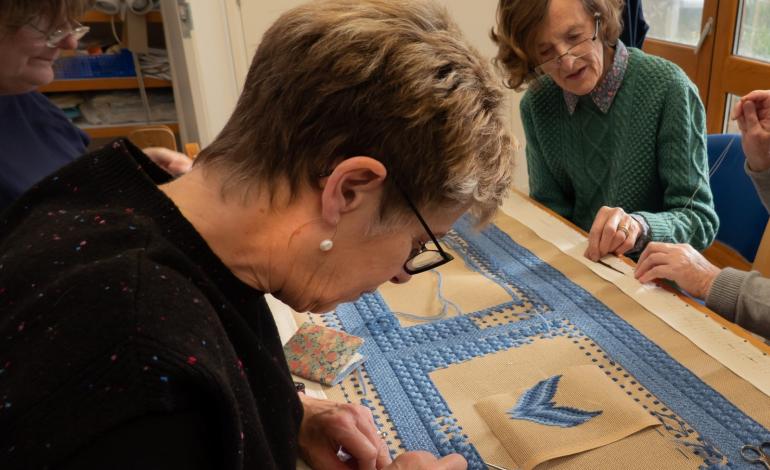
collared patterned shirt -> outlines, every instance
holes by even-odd
[[[618,40],[611,69],[607,73],[603,79],[590,93],[590,97],[602,113],[607,114],[623,81],[624,76],[628,63],[629,52],[622,41]],[[641,229],[633,248],[625,254],[635,254],[641,252],[650,240],[651,237],[649,225],[642,215],[634,214],[628,214],[639,223]],[[579,96],[573,94],[563,89],[564,97],[570,116],[575,112],[579,100]]]
[[[616,48],[612,67],[607,73],[604,78],[590,93],[592,100],[602,112],[606,114],[609,110],[620,86],[621,86],[628,62],[628,51],[622,41],[618,40]],[[570,115],[574,113],[580,97],[563,89],[564,98]]]

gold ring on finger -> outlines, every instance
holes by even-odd
[[[630,237],[630,233],[627,225],[620,225],[617,227],[617,231],[622,232],[623,232],[626,238]]]

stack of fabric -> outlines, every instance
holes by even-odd
[[[150,48],[147,54],[139,54],[139,60],[142,72],[146,78],[154,78],[166,80],[171,80],[171,76],[170,65],[167,51],[164,49]]]
[[[96,94],[87,98],[85,102],[79,107],[87,124],[92,125],[104,125],[151,121],[156,122],[173,121],[177,119],[173,96],[170,91],[158,91],[154,90],[148,91],[149,107],[149,117],[137,92],[125,91]]]

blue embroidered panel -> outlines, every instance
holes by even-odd
[[[553,400],[558,388],[561,375],[555,375],[538,383],[524,392],[515,405],[508,413],[514,419],[522,419],[549,426],[556,426],[566,428],[578,426],[599,415],[603,411],[586,411],[570,407],[557,406]]]
[[[461,255],[468,266],[492,279],[513,296],[510,305],[530,305],[529,310],[514,321],[481,328],[478,320],[499,312],[505,306],[498,306],[460,316],[403,328],[379,294],[367,294],[356,302],[342,305],[334,312],[323,316],[327,326],[341,329],[366,339],[360,352],[368,357],[364,368],[406,450],[422,449],[441,455],[457,452],[465,456],[471,469],[486,469],[481,458],[452,416],[451,410],[430,379],[429,372],[481,356],[530,344],[536,339],[560,337],[589,341],[614,365],[633,376],[632,383],[649,390],[665,407],[650,412],[661,420],[666,430],[676,439],[698,432],[697,442],[686,442],[704,461],[703,468],[754,468],[739,456],[740,446],[770,440],[770,431],[745,414],[590,294],[529,251],[517,244],[494,225],[480,233],[474,232],[468,220],[461,218],[448,237],[448,243]]]

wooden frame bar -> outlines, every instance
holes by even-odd
[[[727,94],[743,95],[755,89],[767,89],[770,85],[770,63],[739,56],[733,53],[740,19],[739,14],[742,0],[720,0],[719,5],[712,73],[708,99],[709,107],[707,121],[707,128],[709,133],[722,133],[726,119]]]

